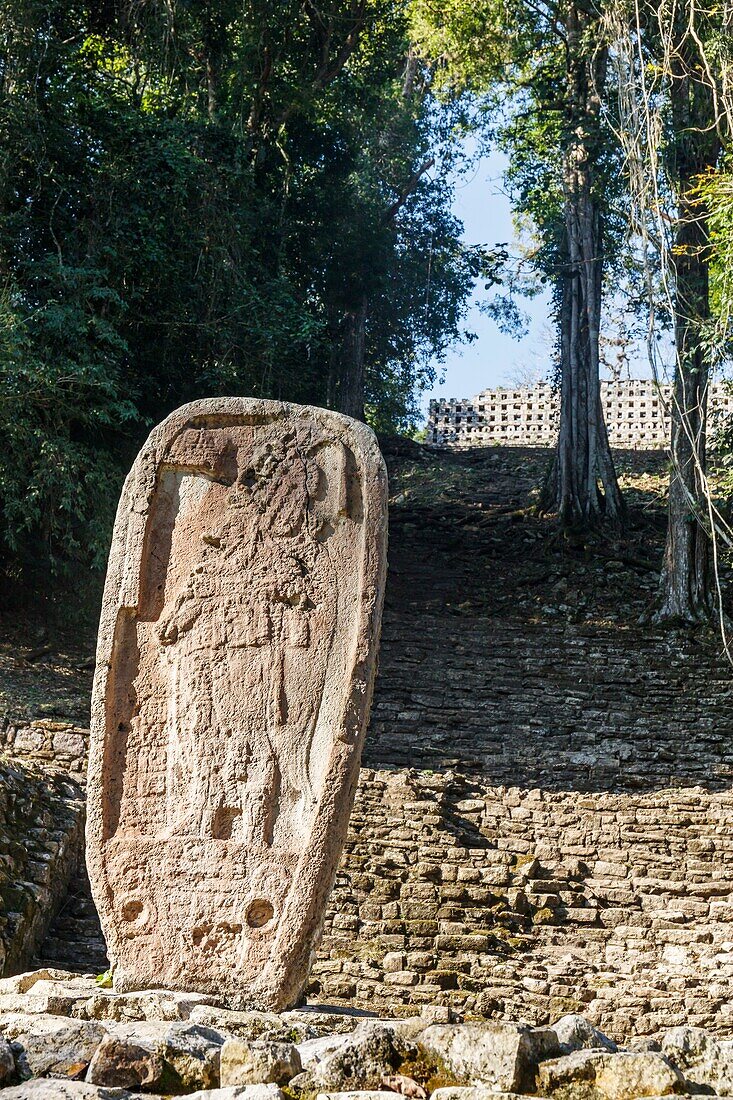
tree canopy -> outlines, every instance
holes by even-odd
[[[711,504],[706,473],[706,403],[710,372],[730,350],[732,209],[730,175],[733,68],[727,13],[714,6],[568,0],[291,0],[275,5],[264,0],[0,0],[0,415],[6,443],[0,462],[0,547],[3,560],[102,564],[122,474],[149,427],[188,398],[232,393],[322,404],[366,419],[382,432],[409,431],[419,421],[419,396],[449,347],[462,338],[468,301],[477,280],[510,286],[501,244],[467,247],[452,209],[452,188],[466,130],[508,155],[506,182],[515,214],[532,238],[526,266],[552,290],[562,425],[542,504],[566,528],[621,530],[626,515],[604,423],[599,382],[610,305],[646,326],[651,350],[665,325],[674,340],[670,505],[663,614],[695,619],[711,613],[710,540],[726,525]],[[495,312],[512,321],[511,300],[503,299]]]
[[[122,472],[148,427],[177,405],[196,396],[235,393],[339,406],[333,374],[345,314],[365,299],[364,377],[358,399],[376,426],[393,431],[415,422],[415,395],[451,342],[461,337],[466,301],[483,260],[461,242],[461,227],[450,212],[451,188],[435,150],[441,140],[429,86],[411,71],[409,30],[404,6],[365,0],[241,4],[178,0],[150,4],[6,0],[0,5],[0,409],[6,445],[0,468],[1,539],[7,554],[102,562]]]

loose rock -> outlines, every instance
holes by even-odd
[[[300,1042],[297,1047],[303,1069],[309,1071],[313,1071],[326,1058],[344,1045],[345,1041],[343,1035],[328,1035]]]
[[[103,1039],[89,1068],[87,1080],[95,1084],[129,1088],[143,1088],[150,1091],[158,1090],[171,1093],[218,1087],[220,1052],[225,1038],[215,1031],[188,1023],[178,1022],[172,1024],[147,1022],[128,1025],[119,1025]]]
[[[557,1037],[559,1049],[564,1055],[580,1049],[603,1049],[614,1052],[618,1049],[614,1042],[590,1024],[585,1018],[578,1014],[568,1014],[552,1025],[551,1029]]]
[[[672,1063],[681,1070],[689,1092],[712,1092],[719,1095],[733,1091],[733,1042],[729,1040],[718,1040],[700,1028],[680,1027],[667,1032],[662,1041],[662,1050]]]
[[[302,1071],[301,1060],[297,1048],[291,1043],[256,1041],[252,1042],[236,1038],[230,1038],[225,1041],[221,1049],[220,1070],[221,1085],[285,1084]]]
[[[561,1095],[563,1100],[633,1100],[642,1097],[661,1096],[683,1091],[683,1082],[680,1074],[662,1054],[622,1052],[614,1053],[582,1050],[567,1056],[541,1063],[538,1074],[538,1089],[542,1096]]]
[[[192,1088],[211,1088],[220,1085],[220,1058],[225,1040],[222,1035],[211,1029],[188,1023],[174,1023],[169,1028],[166,1034],[162,1051],[164,1061],[174,1076],[173,1083],[180,1091],[187,1091]]]
[[[70,1019],[54,1015],[29,1015],[16,1013],[0,1016],[0,1032],[12,1048],[19,1077],[26,1079],[36,1077],[83,1075],[106,1033],[103,1026],[94,1022]]]
[[[155,1046],[151,1047],[128,1038],[109,1034],[102,1040],[89,1067],[87,1078],[89,1083],[125,1088],[144,1088],[150,1092],[163,1087],[164,1069],[163,1059]]]
[[[360,1024],[352,1036],[346,1036],[336,1049],[321,1058],[310,1073],[311,1081],[318,1090],[333,1092],[349,1092],[359,1088],[378,1092],[383,1078],[392,1074],[410,1053],[414,1053],[415,1047],[400,1036],[395,1029],[379,1024],[368,1023]]]
[[[557,1048],[557,1038],[551,1030],[532,1029],[509,1023],[488,1022],[457,1025],[431,1025],[420,1035],[420,1043],[427,1051],[439,1059],[456,1078],[458,1083],[487,1084],[494,1092],[516,1092],[525,1087],[531,1089],[534,1079],[537,1061]]]

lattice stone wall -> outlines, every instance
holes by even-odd
[[[445,399],[430,401],[426,441],[435,445],[459,447],[479,446],[495,443],[546,446],[553,443],[557,432],[559,403],[558,395],[548,383],[542,382],[531,388],[485,390],[471,399]],[[601,383],[602,405],[611,443],[615,446],[646,447],[665,446],[669,437],[669,408],[672,394],[669,386],[658,387],[652,379]],[[711,387],[710,408],[712,425],[733,412],[733,397],[728,386],[717,382]]]

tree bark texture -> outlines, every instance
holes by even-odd
[[[661,581],[662,601],[656,617],[658,621],[681,619],[690,622],[704,621],[710,616],[713,606],[711,586],[711,546],[706,524],[706,505],[703,481],[706,465],[706,423],[709,370],[702,350],[695,346],[695,337],[687,308],[702,305],[703,294],[707,303],[707,274],[704,263],[688,262],[679,254],[676,264],[677,291],[675,337],[681,358],[675,376],[671,417],[671,459],[667,535]],[[677,238],[683,248],[682,239],[694,235],[689,231],[698,228],[694,224],[679,228]]]
[[[676,366],[671,415],[671,464],[667,536],[661,579],[661,600],[656,621],[681,620],[694,623],[708,619],[713,609],[711,581],[711,549],[705,488],[707,400],[711,366],[710,353],[704,342],[704,327],[710,316],[709,289],[709,244],[707,210],[694,191],[697,177],[716,164],[720,147],[714,124],[713,94],[702,71],[696,45],[686,25],[680,28],[671,77],[671,96],[675,138],[671,173],[677,185],[678,211],[672,260],[675,291],[675,326]]]
[[[365,369],[366,325],[369,303],[369,292],[353,290],[353,297],[356,303],[340,310],[336,308],[332,311],[330,328],[332,345],[328,385],[328,406],[360,420],[365,420]],[[390,230],[401,210],[415,191],[421,179],[434,165],[434,159],[430,158],[411,170],[395,200],[384,211],[380,219],[380,228],[385,232]]]
[[[365,393],[365,340],[368,303],[367,296],[363,295],[354,307],[343,310],[334,322],[333,331],[328,390],[328,407],[363,421],[365,417],[364,409]]]
[[[603,219],[600,203],[595,193],[593,174],[593,133],[597,127],[600,104],[597,90],[603,86],[607,61],[605,51],[599,50],[591,58],[580,42],[587,19],[573,2],[566,9],[568,103],[567,107],[568,143],[565,153],[564,189],[565,195],[565,260],[561,277],[559,316],[561,371],[561,408],[557,451],[545,489],[543,508],[557,512],[564,527],[585,529],[605,520],[621,523],[625,508],[615,472],[601,402],[599,372],[599,345],[603,282]]]

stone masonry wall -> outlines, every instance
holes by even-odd
[[[0,974],[13,973],[26,965],[42,941],[54,914],[65,897],[68,885],[77,868],[83,849],[84,804],[82,790],[76,782],[62,773],[0,755]]]
[[[84,783],[89,731],[69,721],[48,719],[33,720],[0,716],[0,974],[11,974],[27,967],[43,942],[54,918],[66,904],[69,885],[77,881],[83,861],[85,806]]]
[[[464,447],[501,443],[525,446],[547,446],[554,442],[558,426],[558,394],[548,383],[542,382],[532,387],[486,390],[471,399],[443,399],[430,401],[426,438],[428,443],[441,446]],[[665,446],[669,440],[670,425],[669,416],[672,391],[669,385],[659,387],[650,379],[601,383],[601,399],[610,441],[613,446]],[[714,382],[710,395],[711,425],[733,413],[733,395],[727,386]]]
[[[443,1002],[463,1011],[543,1023],[567,1011],[580,1011],[612,1035],[645,1034],[682,1022],[733,1031],[733,855],[729,683],[712,667],[703,669],[704,688],[695,699],[690,667],[662,637],[650,646],[657,668],[634,685],[624,650],[614,655],[603,636],[536,633],[520,655],[512,636],[443,628],[440,623],[420,620],[420,639],[407,659],[384,674],[366,761],[390,761],[391,768],[364,769],[343,866],[331,905],[327,939],[315,972],[319,997],[353,998],[369,1008]],[[600,666],[589,681],[583,653],[595,640]],[[678,714],[668,713],[670,683],[682,689]],[[480,695],[475,671],[477,653],[485,654],[486,667]],[[591,710],[598,727],[593,737],[583,733],[582,720]],[[385,660],[396,653],[389,624]],[[543,672],[551,667],[555,682],[550,689]],[[471,681],[470,709],[463,692]],[[726,723],[720,725],[722,693]]]
[[[329,910],[327,930],[311,995],[317,999],[354,998],[362,1007],[406,1013],[415,1003],[445,1003],[463,1011],[540,1023],[577,1009],[617,1038],[686,1022],[733,1034],[733,698],[731,671],[716,637],[653,628],[638,621],[656,592],[658,543],[638,549],[629,564],[569,549],[524,508],[545,461],[541,455],[524,477],[532,453],[506,449],[437,460],[445,484],[452,470],[469,468],[473,488],[445,491],[439,507],[423,505],[420,470],[396,489],[391,518],[390,575],[376,700],[347,850]]]
[[[0,752],[5,751],[15,759],[38,763],[45,766],[54,765],[82,779],[85,775],[89,738],[89,729],[76,725],[72,722],[48,719],[29,721],[7,717],[0,721]]]

